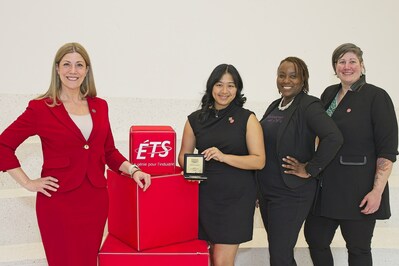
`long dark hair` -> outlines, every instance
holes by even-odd
[[[243,88],[243,83],[240,75],[236,68],[232,65],[228,64],[220,64],[213,70],[210,76],[207,81],[205,93],[202,98],[201,103],[200,121],[204,121],[208,118],[210,113],[213,108],[214,110],[214,104],[215,100],[212,95],[213,88],[216,83],[219,82],[224,74],[229,73],[232,77],[235,85],[237,89],[236,96],[233,101],[233,103],[241,107],[243,106],[246,101],[246,97],[241,93]]]

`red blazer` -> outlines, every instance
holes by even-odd
[[[0,170],[4,171],[15,168],[20,167],[20,163],[15,155],[15,151],[19,145],[29,137],[37,134],[41,139],[43,155],[43,164],[41,174],[42,177],[52,176],[58,179],[59,186],[58,192],[71,190],[77,187],[82,183],[83,179],[87,176],[92,184],[97,187],[105,187],[107,183],[104,175],[106,163],[112,170],[117,171],[122,163],[127,160],[115,147],[108,116],[108,106],[105,100],[95,97],[87,99],[88,104],[93,123],[93,128],[88,141],[84,138],[80,130],[70,118],[63,104],[57,105],[53,107],[48,106],[50,99],[31,100],[27,108],[0,136]]]

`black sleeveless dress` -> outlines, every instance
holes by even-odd
[[[239,169],[217,161],[213,160],[205,162],[205,174],[209,180],[200,183],[199,214],[199,238],[215,244],[237,244],[251,240],[253,231],[253,221],[256,197],[256,187],[254,171]],[[212,111],[210,116],[205,122],[200,122],[198,118],[200,111],[194,112],[187,117],[194,132],[196,139],[196,148],[199,153],[210,147],[216,147],[222,152],[226,154],[241,155],[248,155],[248,151],[246,143],[246,128],[249,117],[253,112],[231,103],[228,107],[216,113]]]

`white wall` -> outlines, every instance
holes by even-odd
[[[242,75],[244,82],[244,92],[248,98],[248,102],[255,101],[267,103],[278,96],[275,86],[275,74],[278,63],[285,57],[292,55],[300,57],[309,65],[311,93],[318,97],[327,85],[337,81],[330,65],[331,54],[335,47],[344,42],[353,42],[363,48],[368,81],[386,89],[395,101],[399,101],[396,77],[397,71],[399,39],[398,31],[399,21],[399,2],[395,0],[337,0],[333,1],[301,0],[272,1],[268,0],[152,0],[145,1],[129,0],[98,1],[94,0],[72,0],[68,1],[38,0],[0,0],[0,57],[2,62],[0,66],[0,92],[16,94],[35,94],[44,92],[48,88],[52,60],[58,48],[66,42],[77,41],[84,45],[91,56],[99,95],[104,97],[121,96],[145,98],[195,99],[199,101],[210,73],[217,64],[226,62],[235,65]]]
[[[53,57],[60,46],[67,42],[76,41],[84,45],[91,56],[99,96],[106,98],[109,102],[111,123],[116,141],[127,141],[129,127],[134,124],[167,124],[174,127],[180,140],[186,116],[198,107],[208,76],[215,66],[221,63],[234,63],[244,79],[244,92],[248,99],[246,106],[260,117],[269,103],[278,96],[275,81],[276,68],[282,59],[291,55],[301,57],[308,65],[310,72],[310,93],[318,97],[327,85],[338,82],[330,64],[332,51],[343,42],[353,42],[363,49],[368,81],[386,89],[399,109],[399,91],[397,87],[397,67],[399,60],[399,17],[397,13],[399,2],[395,0],[337,0],[333,1],[307,0],[272,1],[268,0],[117,0],[109,1],[87,0],[73,0],[61,2],[50,0],[0,0],[0,132],[25,109],[28,99],[47,90],[49,83]]]
[[[310,72],[310,93],[319,97],[325,86],[339,81],[334,77],[330,62],[331,52],[342,42],[354,42],[363,49],[368,81],[387,90],[393,99],[399,115],[399,91],[397,87],[397,74],[399,39],[399,5],[397,0],[287,0],[281,1],[259,0],[74,0],[65,1],[48,0],[0,0],[0,133],[26,108],[28,100],[47,90],[50,79],[51,65],[57,49],[66,42],[78,41],[85,46],[91,57],[99,96],[107,99],[110,107],[110,118],[117,147],[128,158],[128,134],[130,126],[136,124],[169,124],[176,130],[178,150],[186,116],[198,107],[208,76],[215,66],[221,63],[230,63],[236,66],[244,80],[244,92],[248,99],[246,106],[260,117],[269,103],[278,96],[275,81],[276,68],[282,59],[291,55],[301,57],[308,65]],[[40,242],[40,238],[34,213],[34,196],[29,196],[8,174],[0,172],[0,225],[0,254],[4,256],[9,247]],[[42,157],[38,137],[30,138],[16,151],[23,168],[32,179],[40,176]],[[399,173],[399,163],[395,163],[393,174],[393,183]],[[397,221],[394,217],[385,226],[395,228]],[[392,193],[392,203],[396,204],[395,196],[399,194]]]

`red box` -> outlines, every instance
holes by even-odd
[[[132,266],[130,265],[139,266],[209,266],[209,254],[206,241],[201,240],[196,240],[158,248],[139,252],[110,235],[108,235],[100,250],[98,257],[99,257],[99,266]]]
[[[152,184],[145,192],[139,187],[135,181],[128,177],[114,172],[108,169],[107,171],[109,198],[109,205],[108,228],[109,233],[130,246],[139,251],[146,249],[164,246],[180,242],[190,241],[198,238],[198,204],[199,186],[197,182],[188,182],[181,174],[181,169],[177,168],[176,174],[152,177]]]
[[[176,134],[172,127],[168,126],[150,126],[131,126],[130,131],[130,161],[140,167],[144,171],[152,175],[158,175],[171,174],[175,173],[176,161]]]

